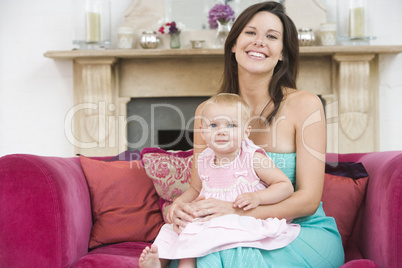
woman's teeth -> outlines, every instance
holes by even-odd
[[[248,55],[260,58],[265,58],[266,56],[264,54],[256,52],[251,51],[247,53],[249,54]]]

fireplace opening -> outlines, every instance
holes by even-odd
[[[193,147],[193,135],[194,131],[192,130],[181,130],[177,129],[179,130],[159,130],[158,133],[158,143],[160,148],[166,150],[183,150],[183,151],[192,149]]]

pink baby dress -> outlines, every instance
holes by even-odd
[[[176,259],[200,257],[214,252],[237,247],[250,247],[271,250],[283,247],[289,244],[296,238],[300,231],[300,225],[288,223],[285,219],[270,218],[263,220],[247,216],[240,216],[236,214],[232,214],[214,218],[206,222],[196,222],[188,223],[179,236],[174,230],[172,224],[164,224],[154,243],[158,246],[160,259]],[[242,142],[241,151],[234,161],[222,166],[216,166],[214,162],[215,156],[212,149],[207,148],[198,156],[198,168],[200,177],[202,181],[202,189],[199,195],[204,195],[208,198],[212,197],[218,199],[233,202],[239,194],[246,192],[254,192],[266,188],[262,181],[258,178],[252,166],[253,155],[258,151],[266,155],[265,151],[249,140]]]

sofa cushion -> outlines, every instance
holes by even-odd
[[[161,199],[160,202],[160,206],[163,214],[165,217],[168,206],[180,195],[189,188],[191,175],[193,150],[183,151],[167,151],[157,148],[143,148],[141,155],[141,159],[147,175],[151,178],[157,192]]]
[[[152,244],[141,242],[122,242],[124,243],[119,243],[96,248],[80,259],[71,266],[73,268],[102,267],[113,268],[134,268],[139,267],[139,258],[143,250],[146,246],[150,246]]]
[[[163,224],[163,220],[158,205],[159,198],[152,184],[139,160],[133,161],[118,161],[108,162],[95,160],[80,156],[80,161],[86,177],[90,191],[92,211],[94,224],[91,233],[89,244],[90,249],[106,244],[131,241],[137,241],[150,242],[155,238],[159,230]]]
[[[326,173],[339,176],[348,177],[354,179],[356,179],[363,178],[368,176],[368,174],[365,168],[361,162],[326,162],[325,165],[325,173]]]
[[[326,173],[325,175],[324,186],[322,197],[323,208],[326,214],[326,215],[334,217],[339,231],[341,235],[344,246],[352,233],[359,211],[365,195],[368,177],[360,178],[355,180],[349,177],[339,176]]]

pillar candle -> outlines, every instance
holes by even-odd
[[[352,37],[364,37],[365,35],[365,11],[364,7],[356,7],[350,9],[349,20],[349,36]]]
[[[100,13],[94,12],[86,12],[86,41],[89,42],[99,42],[101,38],[100,29],[101,25],[100,24]]]

